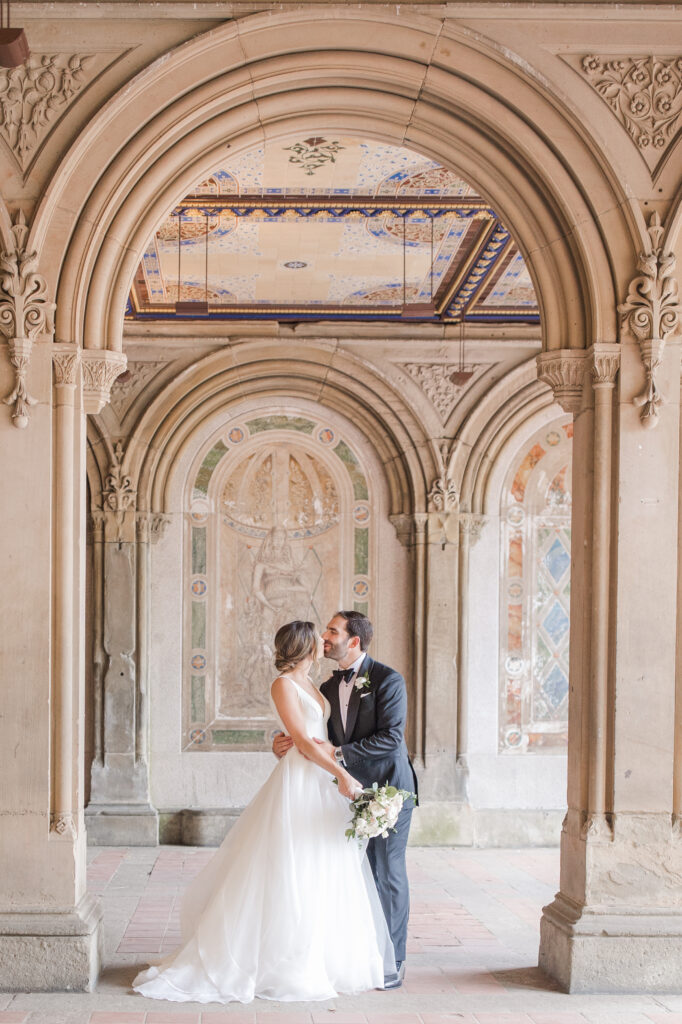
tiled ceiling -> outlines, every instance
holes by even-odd
[[[126,314],[130,320],[210,319],[341,320],[414,320],[450,322],[539,322],[536,297],[524,260],[493,209],[454,173],[406,148],[322,132],[315,136],[265,143],[230,159],[181,202],[152,237],[135,276]]]

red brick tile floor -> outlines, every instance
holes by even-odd
[[[131,992],[130,983],[139,969],[175,948],[179,939],[179,905],[185,885],[213,854],[210,849],[164,848],[89,849],[89,888],[100,896],[104,908],[105,958],[101,977],[95,993],[0,993],[0,1024],[682,1024],[682,995],[565,995],[536,968],[540,908],[553,897],[558,877],[558,851],[554,849],[510,850],[464,850],[412,848],[407,852],[412,898],[406,981],[398,990],[338,998],[330,1003],[280,1004],[258,1000],[252,1004],[208,1005],[162,1003],[144,999]]]

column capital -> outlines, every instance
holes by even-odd
[[[109,401],[111,388],[116,379],[127,367],[127,357],[124,353],[100,349],[83,349],[82,354],[83,394],[84,406],[86,413],[99,413]]]
[[[586,353],[587,364],[592,374],[593,388],[614,388],[620,364],[621,352],[621,346],[617,343],[596,343],[589,348]]]
[[[52,350],[52,356],[55,387],[60,388],[68,387],[75,388],[78,377],[78,370],[80,363],[80,349],[76,344],[60,343],[54,343]]]
[[[460,534],[468,539],[470,546],[474,545],[480,537],[482,529],[486,521],[486,517],[482,514],[469,512],[461,512],[459,516],[459,522]]]
[[[539,379],[553,389],[555,401],[568,413],[577,413],[581,409],[582,401],[586,352],[582,349],[561,349],[539,353],[536,358]]]

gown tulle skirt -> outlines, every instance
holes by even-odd
[[[165,1000],[207,1002],[251,1001],[254,997],[285,1001],[326,1000],[340,993],[354,993],[383,987],[383,977],[395,970],[392,946],[364,849],[343,835],[350,818],[348,801],[340,795],[329,774],[292,749],[277,765],[250,805],[243,812],[208,865],[188,887],[181,910],[182,948],[170,959],[137,975],[132,987],[144,996]]]

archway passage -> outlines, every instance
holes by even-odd
[[[324,20],[312,9],[238,19],[195,37],[138,71],[76,134],[38,203],[29,234],[57,303],[57,344],[35,354],[43,375],[32,448],[41,473],[33,488],[16,465],[10,519],[18,522],[27,503],[46,564],[40,621],[53,623],[48,637],[34,629],[29,660],[37,682],[16,700],[36,715],[46,763],[22,753],[9,774],[31,779],[31,834],[27,842],[14,818],[5,884],[11,909],[33,914],[30,892],[47,893],[29,933],[37,941],[57,935],[64,957],[43,974],[27,964],[25,984],[88,986],[97,970],[98,908],[84,896],[83,749],[83,577],[85,412],[92,413],[88,470],[93,508],[93,658],[93,752],[99,790],[90,822],[156,829],[148,778],[153,546],[174,514],[183,530],[192,511],[180,502],[194,456],[200,467],[234,426],[226,414],[268,419],[267,404],[341,436],[376,492],[385,533],[375,548],[396,556],[398,586],[387,587],[387,618],[396,614],[395,595],[409,594],[411,741],[423,778],[422,836],[470,843],[475,835],[466,804],[475,703],[466,701],[472,631],[460,602],[472,574],[469,556],[504,471],[504,457],[557,415],[547,383],[575,419],[574,542],[568,812],[562,836],[562,891],[543,916],[542,964],[568,988],[674,985],[680,970],[659,953],[682,946],[678,901],[668,880],[680,874],[676,832],[680,747],[673,734],[676,576],[678,409],[670,402],[658,416],[652,349],[648,363],[649,402],[661,421],[657,435],[644,435],[630,399],[642,386],[638,349],[627,335],[617,344],[618,304],[640,248],[661,273],[671,266],[655,222],[648,233],[625,174],[568,101],[563,86],[478,32],[436,19],[343,10]],[[209,286],[212,225],[218,212],[210,177],[263,146],[317,148],[352,137],[415,153],[473,189],[450,208],[461,221],[465,198],[505,226],[532,281],[540,331],[526,308],[514,325],[473,324],[470,318],[489,301],[482,284],[458,312],[455,305],[489,268],[449,278],[449,297],[415,231],[419,274],[409,269],[408,218],[391,195],[385,242],[403,253],[403,274],[385,273],[374,290],[350,285],[337,304],[340,318],[362,311],[365,323],[298,325],[305,303],[296,303],[289,324],[261,329],[234,319],[240,299],[253,319],[261,302],[286,320],[281,292],[271,304],[256,291],[223,296]],[[175,280],[156,245],[172,325],[124,320],[132,286],[131,319],[153,298],[147,256],[150,241],[177,208],[179,268]],[[207,579],[190,580],[190,650],[168,638],[179,659],[201,654],[201,588]],[[293,453],[305,485],[321,479],[300,442]],[[247,576],[258,600],[257,566],[272,556],[262,536]],[[158,356],[178,328],[187,351],[173,363]],[[676,394],[680,368],[671,348],[660,371]],[[105,402],[130,353],[139,367],[113,389],[121,414]],[[184,304],[204,301],[207,315],[177,325]],[[366,322],[380,305],[399,315],[389,328]],[[8,913],[2,921],[10,945],[27,930]],[[300,253],[284,260],[293,275],[305,271]],[[415,222],[436,203],[408,203]],[[351,585],[373,587],[352,561]],[[204,277],[194,270],[204,230]],[[541,385],[528,358],[540,347]],[[128,709],[106,731],[107,709]],[[325,197],[325,215],[350,206]],[[21,620],[13,609],[7,627],[20,636]],[[236,219],[245,210],[232,198],[225,208]],[[650,696],[651,665],[657,666],[655,702]],[[329,291],[316,295],[330,317]],[[165,552],[178,565],[180,542]],[[627,864],[625,884],[611,869]],[[107,585],[118,600],[98,600]]]

